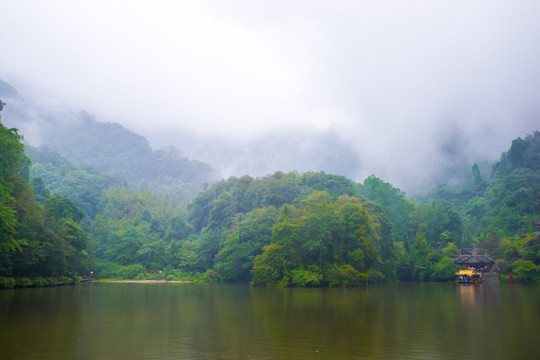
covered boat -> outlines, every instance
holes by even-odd
[[[481,273],[471,269],[467,269],[465,270],[461,270],[456,273],[456,281],[459,283],[472,283],[470,284],[478,283],[482,282],[482,277]]]

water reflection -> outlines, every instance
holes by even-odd
[[[488,359],[509,358],[533,358],[539,351],[540,292],[538,287],[515,287],[513,296],[508,286],[462,285],[449,284],[407,284],[372,286],[366,289],[291,289],[251,288],[247,286],[178,284],[98,284],[75,287],[0,291],[0,358],[41,359],[114,359],[118,358],[137,359],[289,359],[454,358]]]
[[[482,288],[482,284],[457,284],[458,292],[459,293],[462,304],[466,307],[474,307],[475,305],[477,292]]]

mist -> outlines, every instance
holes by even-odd
[[[498,2],[368,1],[312,1],[257,3],[246,1],[202,2],[150,2],[52,1],[44,3],[12,2],[2,6],[0,77],[15,86],[26,101],[49,111],[89,111],[100,121],[117,122],[148,138],[155,149],[173,144],[189,157],[208,162],[227,176],[248,174],[259,177],[275,171],[323,171],[340,174],[359,182],[372,173],[413,194],[433,184],[459,168],[497,159],[513,139],[538,130],[540,110],[540,28],[540,4],[535,1]]]

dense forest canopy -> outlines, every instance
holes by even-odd
[[[88,233],[80,225],[84,215],[70,200],[50,193],[42,187],[39,202],[30,185],[30,159],[25,155],[21,137],[15,128],[8,129],[0,122],[0,237],[0,276],[48,276],[52,274],[65,275],[73,275],[87,272],[93,265],[93,256],[90,251]],[[5,104],[0,102],[0,109]]]
[[[193,174],[202,174],[199,163],[185,160],[174,148],[153,152],[138,145],[134,155],[125,148],[118,160],[122,166],[105,169],[97,167],[98,159],[68,159],[53,148],[25,146],[18,130],[0,125],[0,277],[8,278],[86,275],[91,270],[101,277],[116,278],[183,277],[213,281],[250,283],[254,285],[303,286],[358,286],[366,283],[420,280],[444,281],[452,278],[457,268],[453,261],[461,248],[468,247],[495,257],[503,278],[512,272],[516,281],[535,282],[540,280],[540,238],[537,227],[540,220],[540,132],[513,141],[511,146],[491,168],[490,176],[485,177],[477,164],[472,165],[470,181],[460,186],[442,184],[427,196],[413,201],[401,190],[373,175],[358,184],[342,176],[316,172],[280,172],[257,178],[246,175],[203,185]],[[104,147],[109,140],[86,138],[81,134],[79,140],[65,141],[63,146]],[[194,191],[192,200],[185,194],[188,182],[202,188]],[[134,143],[145,144],[144,139],[134,135]]]

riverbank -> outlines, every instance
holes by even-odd
[[[37,287],[48,287],[65,286],[78,284],[85,280],[80,277],[76,276],[72,278],[63,276],[53,276],[49,277],[42,277],[32,278],[22,277],[18,278],[4,277],[0,277],[0,289],[26,288]]]
[[[171,281],[165,280],[97,280],[98,282],[115,283],[193,283],[193,281],[187,280],[169,280]]]

